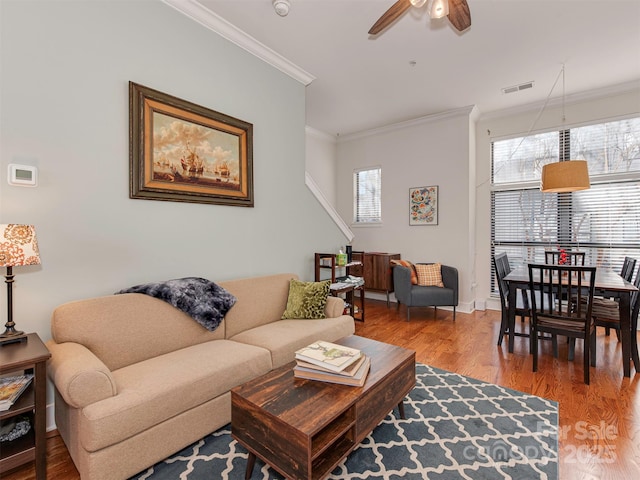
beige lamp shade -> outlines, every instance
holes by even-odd
[[[588,189],[590,188],[590,183],[588,171],[587,162],[583,160],[569,160],[544,165],[542,169],[541,184],[540,188],[542,192],[549,193],[557,193],[570,192]]]
[[[0,224],[0,267],[8,267],[40,264],[39,250],[34,227],[33,225],[8,224]]]

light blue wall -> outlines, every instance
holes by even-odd
[[[189,276],[202,276],[215,281],[289,271],[311,281],[314,251],[336,251],[346,240],[305,186],[305,86],[158,1],[0,1],[0,223],[28,223],[36,226],[43,265],[15,268],[14,317],[20,329],[38,332],[44,340],[50,338],[49,321],[54,306],[72,300],[108,294],[133,284]],[[128,85],[129,80],[243,120],[253,124],[255,208],[249,208],[129,199],[129,126]],[[39,186],[33,189],[6,185],[8,163],[33,165],[39,168]],[[0,291],[0,325],[5,322],[6,294]]]

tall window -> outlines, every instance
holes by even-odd
[[[585,263],[607,266],[619,271],[626,255],[640,258],[640,117],[633,118],[492,142],[492,173],[491,216],[492,254],[507,251],[511,262],[544,262],[544,249],[556,249],[561,246],[586,251]],[[591,184],[590,190],[567,193],[541,193],[538,187],[543,164],[565,160],[587,160]]]
[[[381,167],[373,167],[354,171],[354,223],[359,224],[370,224],[381,223]]]

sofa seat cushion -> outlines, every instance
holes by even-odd
[[[344,315],[335,318],[297,320],[282,320],[250,329],[234,336],[232,340],[252,345],[266,349],[271,352],[273,368],[277,368],[294,360],[295,351],[318,340],[323,340],[331,342],[354,333],[355,327],[352,317]]]
[[[85,407],[79,417],[79,442],[85,450],[92,452],[110,446],[204,403],[257,376],[264,374],[272,368],[270,351],[255,346],[226,340],[216,340],[181,349],[122,368],[112,373],[119,391],[117,395]]]

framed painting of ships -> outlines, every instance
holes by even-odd
[[[253,174],[252,124],[129,81],[130,137],[130,198],[254,207]]]

